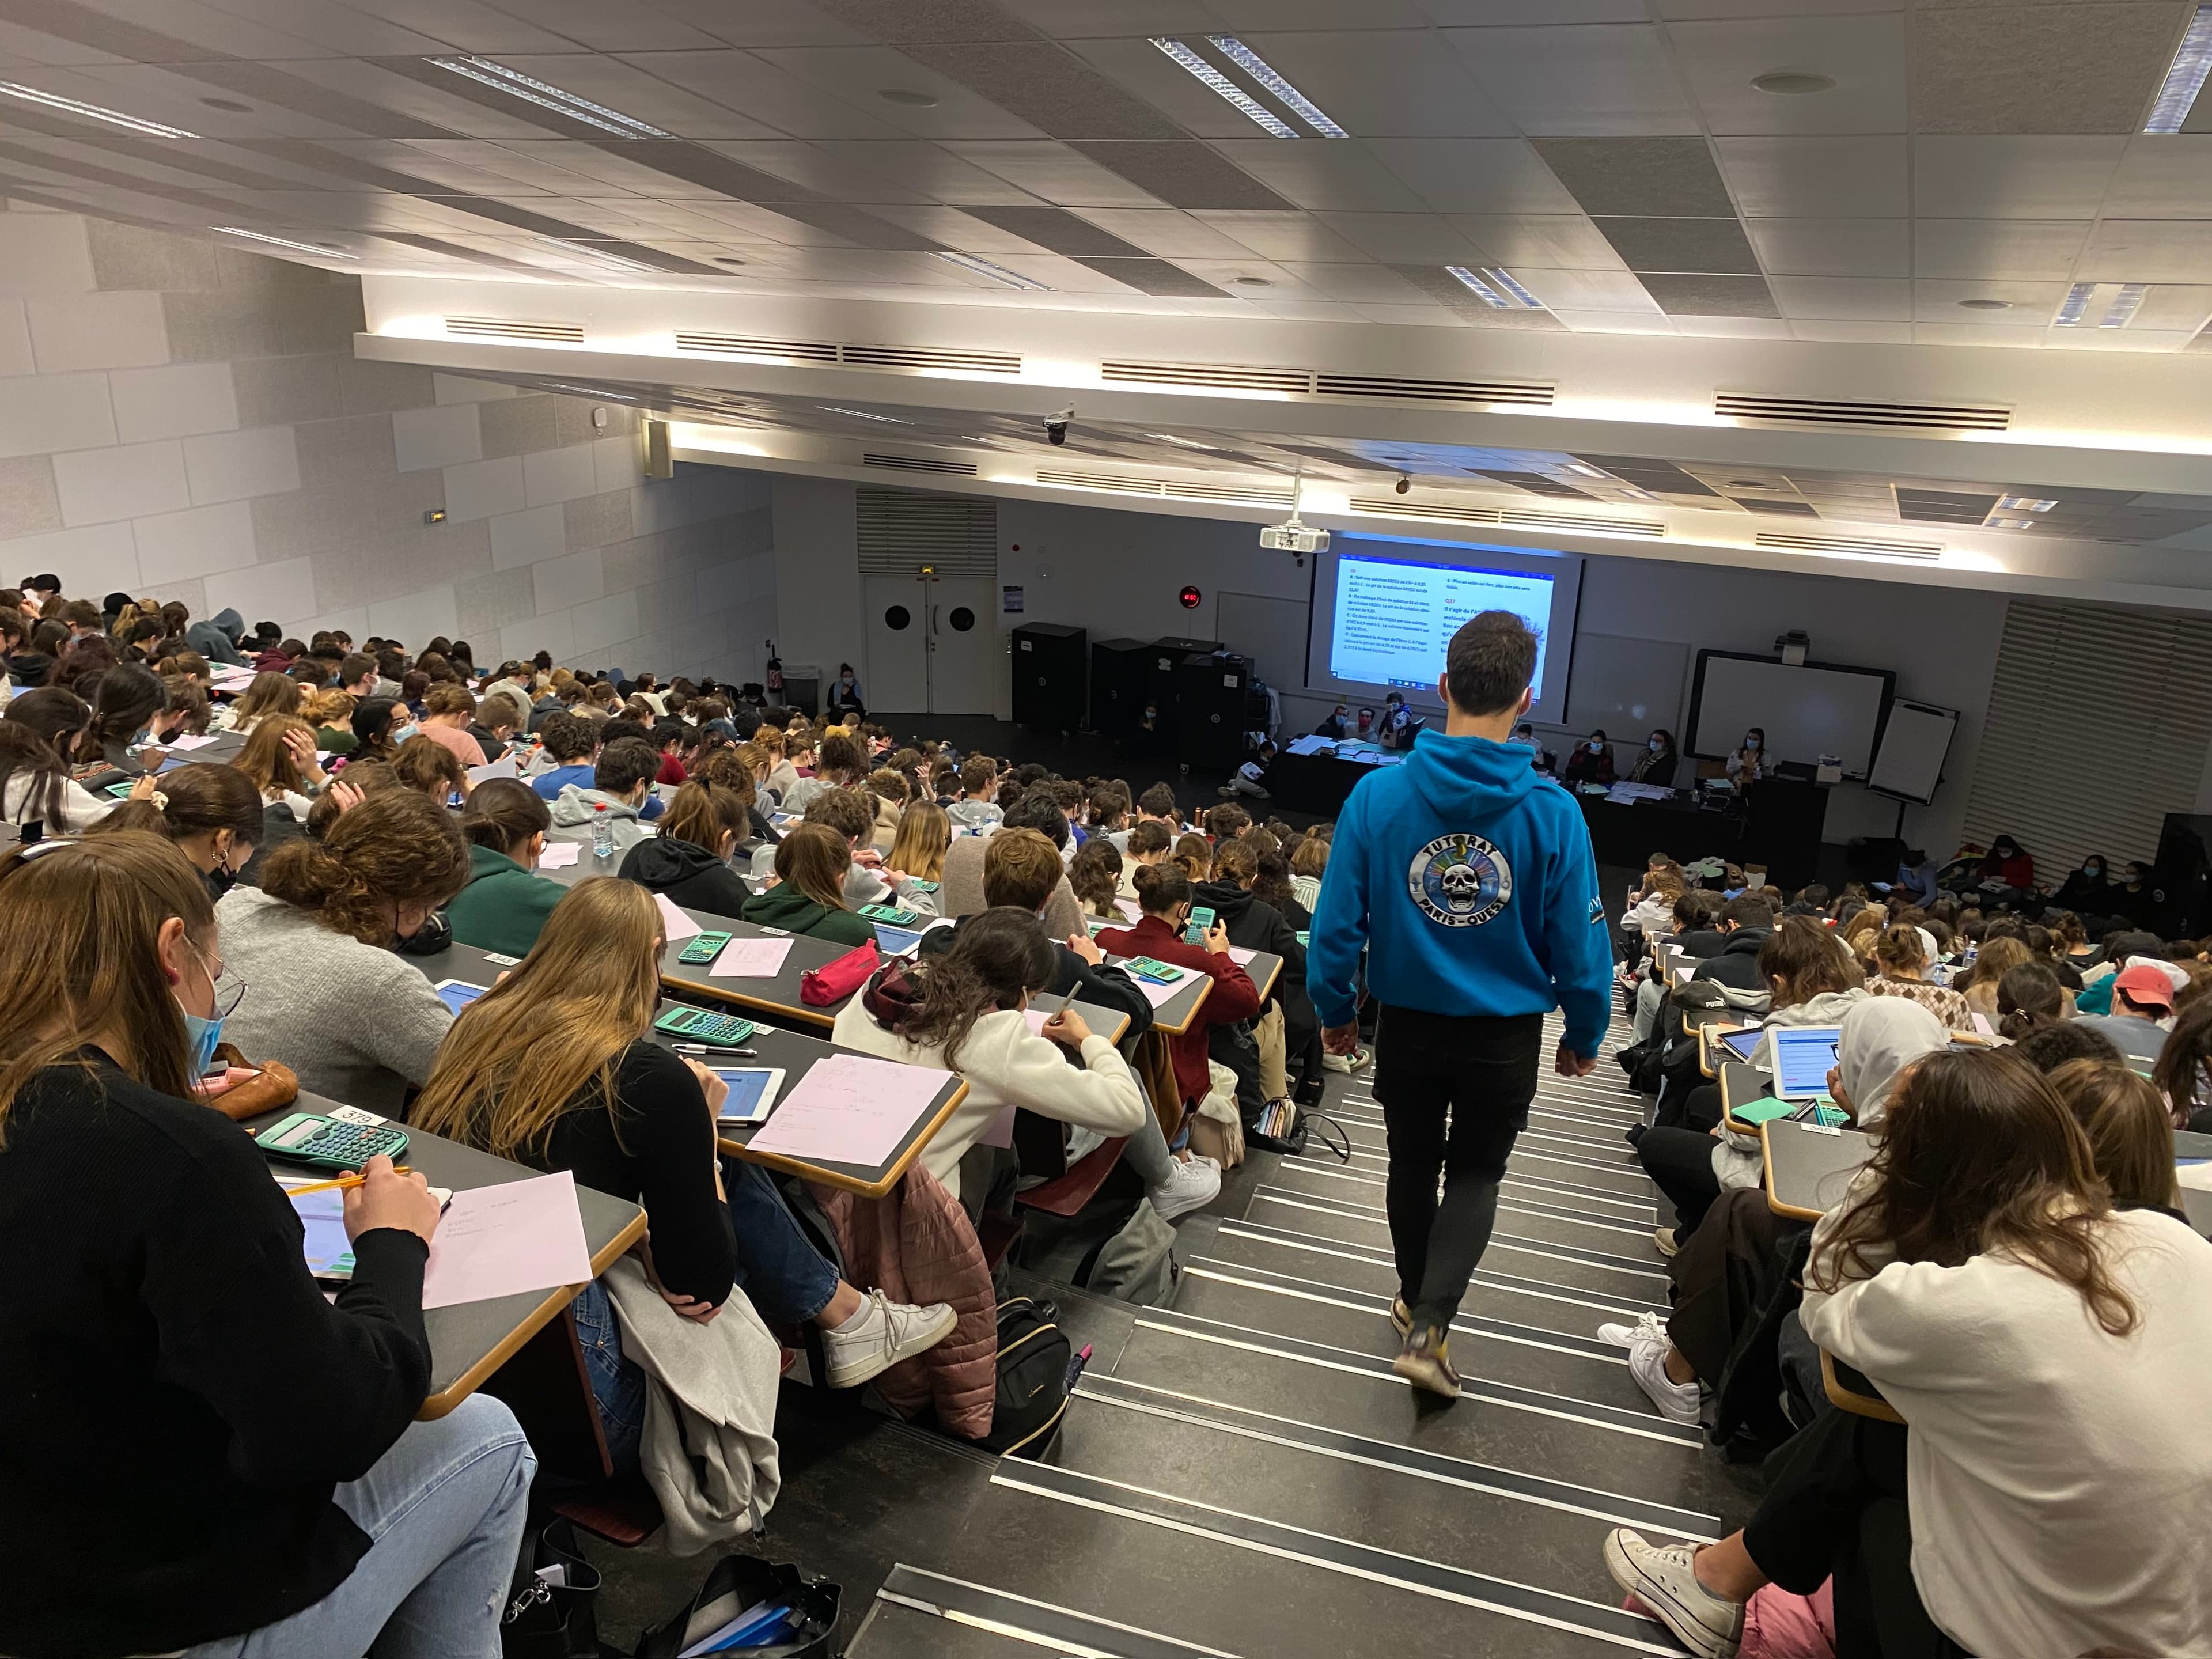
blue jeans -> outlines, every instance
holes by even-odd
[[[372,1546],[344,1582],[320,1601],[272,1626],[192,1647],[180,1659],[495,1659],[501,1650],[499,1621],[516,1565],[536,1460],[509,1408],[492,1396],[476,1394],[442,1419],[412,1424],[363,1478],[337,1486],[332,1498],[368,1536]]]
[[[586,1371],[616,1476],[636,1473],[648,1381],[641,1366],[625,1358],[612,1304],[602,1285],[596,1279],[586,1286],[572,1305]]]

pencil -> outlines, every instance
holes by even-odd
[[[367,1176],[356,1172],[338,1178],[286,1188],[286,1196],[290,1197],[332,1190],[349,1189],[364,1184]],[[412,1173],[410,1166],[394,1166],[393,1173],[398,1175]]]

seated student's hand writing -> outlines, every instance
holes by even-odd
[[[133,801],[149,800],[156,794],[157,784],[154,769],[150,769],[135,781],[126,798]],[[161,763],[157,760],[153,763],[153,768],[157,769]]]
[[[1204,946],[1209,953],[1225,956],[1231,947],[1224,924],[1217,917],[1205,935]]]
[[[437,1200],[430,1194],[425,1176],[418,1172],[398,1175],[389,1157],[380,1155],[368,1160],[362,1168],[363,1184],[343,1191],[343,1221],[349,1238],[355,1241],[371,1231],[389,1227],[414,1233],[428,1243],[434,1235],[441,1214]]]
[[[1041,1033],[1048,1039],[1066,1048],[1079,1048],[1092,1033],[1085,1022],[1072,1006],[1061,1010],[1044,1022]]]
[[[728,1085],[720,1076],[696,1060],[687,1056],[679,1056],[697,1081],[705,1097],[711,1119],[718,1115],[720,1107],[727,1097]]]
[[[1064,941],[1066,947],[1088,964],[1093,966],[1100,964],[1104,959],[1104,952],[1085,930],[1068,935]]]

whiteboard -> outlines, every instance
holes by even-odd
[[[1604,729],[1612,741],[1638,744],[1650,729],[1667,729],[1681,746],[1680,714],[1688,668],[1689,646],[1680,642],[1585,634],[1578,637],[1570,678],[1565,726],[1577,734]]]
[[[1920,804],[1929,804],[1939,783],[1958,719],[1958,711],[1899,699],[1893,702],[1881,738],[1879,753],[1867,781],[1870,789]]]
[[[1892,672],[1808,664],[1790,667],[1772,658],[1746,658],[1706,650],[1699,654],[1692,706],[1694,732],[1687,750],[1703,758],[1725,758],[1737,748],[1748,727],[1764,728],[1767,752],[1774,760],[1814,765],[1823,753],[1838,756],[1845,775],[1863,778],[1869,770],[1895,676]]]

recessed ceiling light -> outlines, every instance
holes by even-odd
[[[2044,513],[2055,509],[2059,504],[2057,498],[2037,498],[2018,494],[2008,494],[2000,497],[1996,504],[1998,509],[2009,512]]]
[[[1243,41],[1232,35],[1208,35],[1208,40],[1237,66],[1308,124],[1320,137],[1346,138],[1349,134]]]
[[[919,90],[902,88],[880,88],[877,95],[884,101],[902,106],[917,108],[936,107],[940,100],[936,95]]]
[[[2180,133],[2212,67],[2212,5],[2198,5],[2168,70],[2157,98],[2142,131],[2146,135],[2168,136]]]
[[[0,82],[0,94],[125,129],[137,133],[167,138],[196,138],[198,134],[12,82]]]
[[[235,113],[247,113],[252,112],[252,106],[241,101],[217,97],[203,97],[199,100],[204,106],[223,112]]]
[[[1961,308],[1990,311],[1999,311],[2013,308],[2013,301],[1990,297],[1972,297],[1960,300],[1956,302]]]
[[[1048,286],[977,256],[952,251],[939,250],[935,252],[935,257],[1006,287],[1028,291],[1052,291]]]
[[[1220,70],[1181,40],[1167,37],[1151,37],[1151,43],[1212,91],[1274,137],[1293,139],[1300,136],[1295,129],[1229,78]]]
[[[1775,71],[1760,75],[1753,78],[1751,83],[1754,89],[1773,95],[1807,95],[1831,89],[1837,84],[1833,77],[1811,73],[1788,71]]]
[[[1236,285],[1251,288],[1266,288],[1273,286],[1271,281],[1263,277],[1249,276],[1241,276],[1231,279]]]
[[[745,265],[747,262],[744,259],[730,256],[714,256],[714,262],[728,266],[738,267]]]
[[[2121,285],[2098,325],[2100,328],[2110,329],[2124,327],[2137,310],[2147,291],[2147,283],[2133,283]]]
[[[487,58],[472,56],[427,58],[427,63],[583,125],[625,138],[669,138],[669,132]]]
[[[2027,531],[2038,527],[2038,521],[2031,519],[1991,517],[1984,521],[1984,526],[2016,531]]]
[[[1506,270],[1496,268],[1483,268],[1479,275],[1462,266],[1447,265],[1444,270],[1492,308],[1542,310],[1543,304]]]
[[[219,234],[237,237],[319,256],[353,258],[356,255],[337,248],[324,245],[312,244],[235,227],[223,226],[212,228]]]
[[[2077,283],[2070,286],[2067,295],[2052,319],[2052,325],[2058,327],[2074,327],[2079,325],[2097,285],[2090,283]]]

